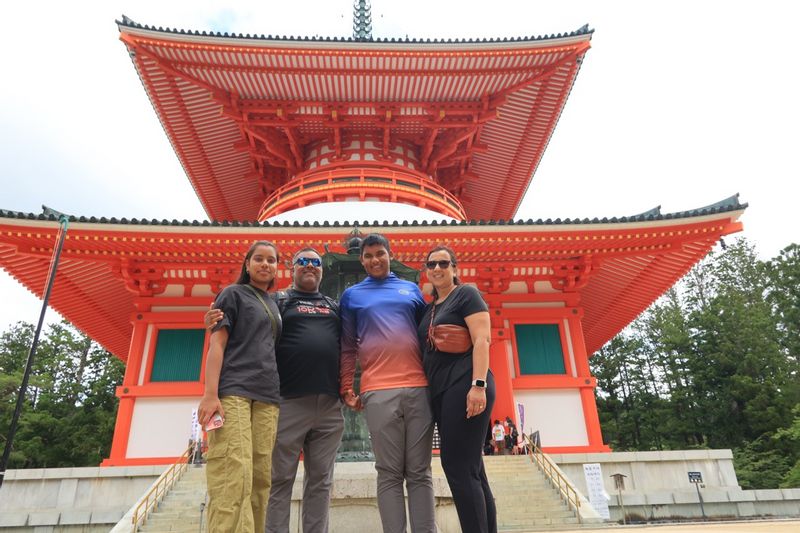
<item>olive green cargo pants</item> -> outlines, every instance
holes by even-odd
[[[276,437],[279,409],[277,405],[260,402],[237,396],[226,396],[221,399],[224,415],[224,426],[208,433],[209,447],[206,473],[209,498],[208,515],[208,531],[231,533],[264,533],[267,507],[271,484],[271,457]]]

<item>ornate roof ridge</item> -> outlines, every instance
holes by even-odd
[[[707,206],[685,211],[663,214],[653,209],[637,215],[599,218],[532,219],[445,221],[446,220],[389,222],[371,221],[298,222],[218,221],[200,221],[135,218],[69,216],[69,222],[105,224],[196,227],[273,227],[348,228],[355,224],[372,227],[479,226],[496,226],[509,225],[521,226],[614,224],[681,219],[718,214],[745,209],[749,205],[739,203],[739,193]],[[44,221],[59,221],[56,216],[0,209],[0,219],[22,219]]]
[[[217,38],[250,39],[269,41],[280,41],[328,43],[332,42],[349,43],[406,44],[418,44],[422,45],[437,44],[476,44],[495,43],[532,42],[567,38],[585,35],[592,35],[595,31],[586,24],[571,32],[521,37],[506,37],[470,39],[434,38],[378,38],[370,37],[365,39],[350,37],[336,37],[280,36],[276,35],[252,34],[190,30],[140,24],[123,14],[121,20],[115,20],[119,27],[124,27],[171,34]]]

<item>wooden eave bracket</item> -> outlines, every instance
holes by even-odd
[[[122,278],[128,291],[138,296],[154,296],[162,293],[166,290],[167,284],[164,268],[151,265],[146,266],[134,261],[123,259],[118,267],[113,270],[115,274]]]
[[[477,286],[483,291],[490,294],[498,294],[506,291],[510,285],[512,276],[512,272],[504,267],[481,267],[476,270],[475,277]]]
[[[584,256],[577,260],[555,262],[552,267],[554,274],[550,277],[550,281],[553,287],[564,292],[575,292],[587,285],[592,273],[597,269],[596,261],[590,256]]]

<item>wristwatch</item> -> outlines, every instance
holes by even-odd
[[[471,383],[472,386],[482,388],[486,388],[487,384],[485,380],[481,379],[474,379]]]

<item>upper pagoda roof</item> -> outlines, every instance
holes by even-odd
[[[350,43],[403,43],[415,45],[434,44],[454,44],[501,43],[513,42],[553,40],[591,34],[595,31],[587,24],[572,32],[546,35],[515,37],[503,37],[474,39],[466,38],[445,39],[415,38],[379,38],[372,37],[364,39],[349,37],[290,36],[282,35],[249,34],[192,30],[165,27],[158,27],[138,23],[123,14],[121,21],[116,21],[119,26],[142,30],[183,35],[192,35],[203,38],[210,37],[228,39],[237,39],[271,41],[286,41]]]
[[[213,220],[254,220],[266,196],[287,182],[286,167],[306,143],[330,136],[339,127],[357,131],[382,128],[389,138],[415,142],[429,173],[460,200],[468,219],[500,220],[513,218],[547,146],[589,46],[592,31],[585,26],[571,33],[517,39],[457,40],[306,38],[250,36],[154,28],[124,18],[117,25],[153,106],[206,212]],[[247,140],[246,127],[275,127],[264,142],[279,146],[268,154]],[[290,154],[287,164],[274,154]]]
[[[746,207],[735,195],[717,204],[679,213],[661,214],[659,208],[634,216],[597,219],[529,221],[360,223],[361,232],[380,231],[389,237],[395,257],[406,264],[421,264],[427,251],[444,241],[459,254],[459,267],[466,281],[479,282],[483,277],[527,280],[530,269],[552,269],[572,275],[576,284],[571,288],[584,311],[583,327],[588,353],[594,353],[679,279],[725,235],[742,230],[738,219]],[[206,280],[201,283],[229,284],[238,272],[244,252],[254,240],[267,238],[277,244],[283,255],[290,255],[305,245],[343,253],[345,236],[353,227],[345,223],[287,223],[275,224],[252,222],[225,223],[72,217],[51,301],[52,307],[122,360],[126,358],[132,326],[131,318],[141,297],[134,294],[138,275],[148,282],[167,283]],[[0,210],[0,265],[35,294],[42,295],[58,227],[54,217]],[[193,299],[200,310],[208,305],[209,297]],[[288,283],[288,273],[282,268],[279,287]],[[161,305],[187,305],[185,299]]]

